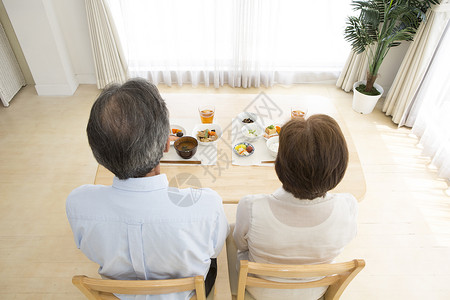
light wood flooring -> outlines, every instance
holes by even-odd
[[[270,89],[251,89],[172,87],[159,87],[170,106],[171,93],[186,94],[186,105],[194,105],[197,94],[227,94],[232,99],[239,98],[239,94],[258,94],[261,90],[269,95],[284,94],[303,96],[316,95],[330,98],[338,109],[348,128],[358,152],[366,180],[366,195],[360,203],[358,236],[336,260],[341,261],[360,258],[366,259],[366,267],[349,286],[342,299],[450,299],[450,200],[447,182],[436,177],[436,171],[429,164],[429,159],[422,156],[415,136],[406,128],[399,128],[381,112],[380,103],[371,115],[360,115],[351,110],[351,96],[332,85],[297,85],[290,87],[277,86]],[[65,212],[65,199],[72,189],[82,184],[93,183],[97,166],[88,146],[85,131],[90,108],[99,92],[94,85],[81,85],[72,97],[39,97],[32,86],[24,87],[12,101],[9,108],[0,107],[0,299],[85,299],[71,283],[71,277],[77,273],[97,277],[97,266],[86,258],[75,246]],[[224,255],[220,256],[220,268],[216,299],[230,299]],[[226,205],[225,209],[230,222],[234,222],[235,205]]]

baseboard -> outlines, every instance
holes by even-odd
[[[43,96],[69,96],[73,95],[76,90],[78,86],[78,84],[73,83],[75,84],[56,84],[46,85],[36,84],[35,87],[36,90],[38,95]]]

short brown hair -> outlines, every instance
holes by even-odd
[[[348,163],[348,149],[345,139],[339,126],[335,120],[327,115],[319,114],[310,116],[307,120],[301,119],[293,119],[288,122],[282,127],[279,138],[279,148],[275,166],[276,173],[285,190],[293,194],[296,198],[305,199],[312,199],[323,196],[330,190],[334,188],[342,179],[345,173]]]

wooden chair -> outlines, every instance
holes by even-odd
[[[197,292],[190,300],[206,300],[205,293],[204,279],[203,276],[198,276],[180,279],[158,280],[110,280],[90,278],[83,275],[77,275],[72,278],[72,283],[81,290],[82,293],[90,300],[115,300],[119,299],[113,293],[119,294],[142,295],[147,295],[166,294],[194,290]],[[209,296],[213,296],[214,290],[212,290]]]
[[[319,287],[324,286],[329,286],[323,298],[326,300],[339,299],[345,289],[353,279],[365,266],[365,261],[361,259],[356,259],[348,262],[329,264],[307,265],[284,265],[256,263],[245,260],[240,261],[240,266],[237,297],[237,300],[242,300],[250,298],[246,294],[246,286],[251,286],[264,288],[281,289],[299,289]],[[277,282],[251,276],[249,274],[264,276],[269,276],[283,278],[295,278],[322,277],[322,279],[306,282]]]

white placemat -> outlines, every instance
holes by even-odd
[[[197,152],[192,158],[188,159],[184,159],[179,156],[176,152],[173,145],[171,145],[168,152],[164,154],[161,163],[174,164],[189,164],[197,162],[200,162],[201,165],[215,165],[217,162],[217,142],[207,146],[202,145],[198,145]],[[191,119],[181,119],[176,119],[170,119],[170,124],[182,126],[186,131],[186,135],[192,136],[193,132],[192,131],[196,124],[200,123],[193,118]]]
[[[272,164],[276,160],[269,152],[266,145],[266,139],[262,136],[254,140],[250,141],[242,135],[241,129],[243,125],[236,117],[232,121],[232,132],[231,130],[232,140],[231,146],[232,154],[232,164],[235,165],[245,166],[248,165],[263,165]],[[245,157],[238,156],[233,150],[234,146],[242,142],[247,142],[254,146],[254,152],[252,155]]]

